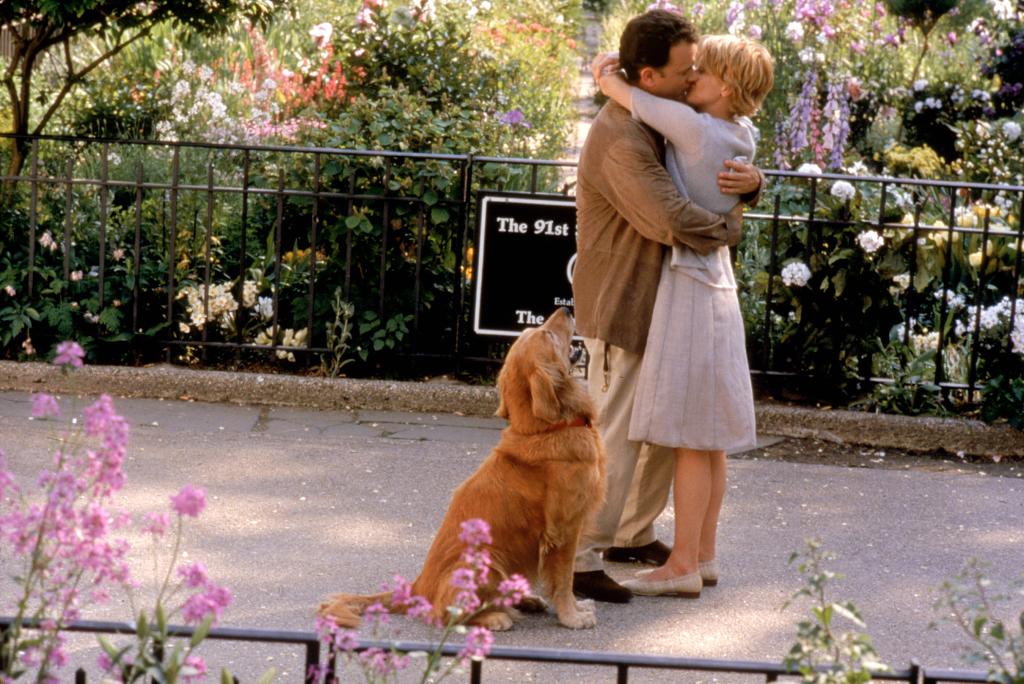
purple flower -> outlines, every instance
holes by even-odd
[[[219,619],[231,600],[230,591],[225,587],[208,584],[205,591],[193,595],[187,600],[182,608],[182,616],[186,623],[197,624],[212,615],[215,621]]]
[[[458,568],[452,573],[452,577],[450,582],[452,586],[458,589],[467,590],[471,591],[476,590],[477,586],[475,579],[477,574],[471,568]]]
[[[458,654],[459,660],[465,660],[473,658],[481,659],[487,656],[493,643],[493,637],[490,631],[486,628],[477,626],[470,629],[468,633],[463,647]]]
[[[382,604],[378,602],[372,604],[365,609],[364,614],[365,618],[371,625],[383,627],[389,624],[390,618],[390,614],[387,608]]]
[[[515,108],[505,113],[499,120],[500,123],[511,126],[521,126],[525,128],[531,128],[531,124],[526,120],[525,115],[520,108]]]
[[[34,394],[32,400],[32,408],[31,413],[33,417],[42,418],[50,416],[60,416],[60,411],[59,406],[56,400],[52,395],[41,393],[39,394]]]
[[[161,512],[150,512],[145,515],[144,522],[141,531],[152,535],[158,538],[163,537],[166,533],[170,523],[170,519],[169,514]]]
[[[522,576],[518,574],[514,574],[501,582],[498,587],[498,591],[500,595],[499,604],[507,607],[511,607],[519,604],[530,591],[530,586],[528,581]]]
[[[461,530],[459,536],[460,541],[467,545],[476,547],[485,544],[491,544],[490,528],[488,523],[482,519],[474,518],[465,521],[461,523]]]
[[[385,585],[384,589],[392,591],[392,603],[399,606],[408,604],[412,598],[411,585],[400,575],[395,574],[392,585]]]
[[[209,580],[206,568],[204,564],[198,561],[178,568],[178,574],[183,580],[186,586],[190,588],[197,588],[205,586]]]
[[[66,341],[58,344],[56,350],[56,354],[53,360],[53,364],[58,366],[69,365],[73,367],[83,367],[84,350],[76,341]]]
[[[434,624],[433,613],[433,606],[426,598],[417,595],[412,597],[407,603],[407,608],[406,613],[411,618],[420,620],[428,624]]]
[[[845,81],[839,80],[829,84],[827,97],[823,113],[825,124],[822,130],[822,147],[831,153],[829,157],[829,169],[838,169],[842,167],[846,147],[850,131],[849,120],[850,116],[849,95],[849,90]]]
[[[180,515],[192,517],[196,517],[204,510],[206,503],[204,490],[194,487],[190,484],[185,484],[177,495],[171,497],[172,509]]]
[[[207,672],[206,664],[203,658],[197,655],[190,655],[186,657],[182,671],[182,680],[187,683],[195,681],[205,676]]]

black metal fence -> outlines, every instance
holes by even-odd
[[[259,351],[300,363],[343,354],[375,368],[400,366],[424,372],[459,372],[472,362],[495,362],[507,341],[479,337],[471,331],[477,210],[480,194],[493,190],[566,197],[574,187],[575,162],[386,151],[105,140],[43,136],[28,139],[29,163],[18,177],[1,177],[8,197],[21,195],[0,217],[0,239],[7,239],[7,278],[52,328],[87,329],[117,357],[164,354],[168,361]],[[881,363],[878,351],[891,338],[901,338],[905,347],[934,350],[927,378],[948,392],[977,390],[989,355],[1018,352],[1011,332],[1020,312],[1023,187],[942,181],[768,171],[770,192],[758,208],[748,213],[738,270],[753,372],[764,379],[844,374],[870,382],[893,382],[892,364]],[[339,344],[335,295],[354,306],[349,349]],[[784,269],[797,260],[810,265],[811,282],[798,292]],[[868,242],[856,243],[869,230],[888,241],[885,257],[873,262]],[[1005,299],[1000,328],[982,314]],[[854,197],[834,190],[841,182],[856,188]]]
[[[800,676],[781,664],[771,662],[695,658],[571,650],[493,646],[485,660],[470,660],[469,681],[475,684],[483,682],[487,661],[513,661],[543,664],[590,666],[613,669],[618,683],[626,684],[632,672],[639,670],[668,670],[680,672],[742,675],[770,682],[778,681],[779,677],[794,678]],[[312,684],[322,681],[331,681],[344,654],[334,653],[311,632],[213,628],[206,638],[211,641],[222,641],[293,645],[304,650],[304,681]],[[909,668],[875,673],[872,681],[906,682],[910,684],[938,684],[944,682],[980,683],[990,681],[985,672],[927,668],[913,660]],[[361,640],[354,652],[375,648],[402,653],[433,652],[439,647],[436,643],[404,641],[388,642]],[[66,632],[118,635],[133,635],[136,629],[128,623],[81,621],[67,627]],[[172,626],[168,630],[169,636],[188,640],[193,634],[192,628]],[[445,657],[456,657],[461,646],[447,644],[440,648]],[[0,633],[4,633],[13,623],[12,618],[0,616]],[[75,674],[75,684],[85,684],[87,677],[85,669],[78,669]]]

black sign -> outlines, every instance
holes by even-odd
[[[479,334],[517,336],[524,328],[538,326],[560,306],[573,307],[572,274],[576,256],[576,213],[574,199],[539,198],[535,196],[483,195],[480,204],[480,232],[478,242],[474,331]]]

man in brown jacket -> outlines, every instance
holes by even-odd
[[[709,212],[681,197],[664,166],[664,143],[659,135],[612,101],[595,118],[581,153],[577,185],[577,258],[573,278],[576,325],[589,353],[589,382],[608,456],[608,492],[604,506],[583,533],[576,560],[574,590],[578,595],[604,601],[627,602],[633,594],[604,574],[602,552],[613,560],[635,560],[661,565],[671,549],[655,538],[652,523],[667,503],[674,463],[672,449],[649,446],[632,492],[642,444],[627,439],[635,386],[650,325],[665,249],[676,241],[704,254],[722,245],[735,245],[739,242],[742,207],[725,216]],[[631,84],[658,96],[680,100],[691,84],[698,32],[688,21],[674,13],[655,9],[630,20],[620,40],[619,60]],[[719,175],[721,192],[756,197],[762,183],[761,173],[751,165],[728,161],[728,170]],[[612,545],[628,530],[623,549]]]

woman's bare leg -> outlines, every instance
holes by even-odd
[[[653,571],[643,579],[654,581],[667,579],[697,572],[702,549],[702,538],[709,509],[713,503],[717,507],[714,513],[714,525],[717,526],[717,517],[721,504],[722,496],[718,495],[717,502],[712,501],[716,484],[713,476],[712,455],[719,453],[678,448],[674,451],[676,459],[673,486],[673,500],[675,512],[674,542],[672,552],[664,565]],[[720,489],[724,494],[724,481]]]
[[[702,524],[698,554],[699,561],[704,562],[716,559],[717,526],[726,488],[726,455],[724,451],[705,452],[710,466],[710,494],[708,506]]]

